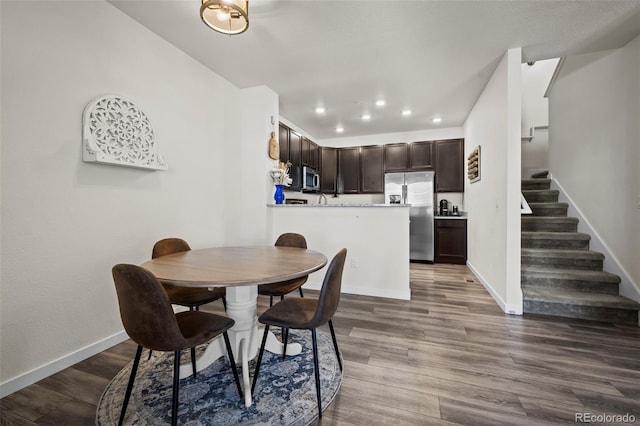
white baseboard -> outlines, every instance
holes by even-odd
[[[569,203],[568,216],[578,218],[578,232],[584,233],[590,235],[590,249],[601,253],[605,256],[603,268],[604,271],[618,275],[621,279],[619,290],[619,294],[640,303],[640,286],[631,277],[621,263],[608,246],[602,239],[593,226],[556,179],[551,176],[551,189],[557,189],[559,192],[559,201]]]
[[[90,357],[110,348],[115,345],[128,339],[128,335],[123,331],[115,334],[69,354],[6,381],[0,384],[0,399],[4,397],[39,381]]]
[[[406,291],[400,290],[393,290],[373,288],[346,286],[342,286],[341,293],[368,296],[387,298],[403,300],[411,300],[411,295],[410,288],[407,288]],[[307,288],[313,290],[321,290],[322,283],[307,282],[304,286],[303,290]]]
[[[523,315],[523,310],[522,305],[512,305],[508,304],[499,296],[488,282],[477,270],[468,260],[467,262],[467,266],[478,279],[480,282],[489,293],[503,311],[508,314],[515,315]]]

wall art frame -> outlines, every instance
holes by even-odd
[[[467,172],[470,183],[473,183],[479,181],[481,177],[480,171],[481,159],[480,153],[482,148],[478,145],[470,153],[467,158]]]

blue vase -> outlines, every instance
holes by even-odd
[[[274,199],[276,204],[282,204],[285,198],[285,196],[283,190],[283,186],[285,185],[279,184],[275,184],[276,190],[274,195]]]

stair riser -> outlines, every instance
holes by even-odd
[[[531,205],[530,206],[533,216],[567,216],[567,206],[542,207],[538,207]]]
[[[558,202],[558,193],[553,191],[531,192],[523,191],[523,195],[528,203],[545,202]]]
[[[550,222],[546,221],[526,220],[522,220],[521,225],[521,231],[528,232],[534,232],[538,231],[545,232],[577,232],[577,222]]]
[[[521,241],[521,248],[539,248],[562,249],[585,249],[585,250],[589,248],[589,240],[581,240],[577,239],[573,240],[559,239],[527,239],[523,237]]]
[[[523,300],[523,307],[524,313],[556,316],[560,317],[573,318],[623,324],[638,325],[638,310],[609,308],[589,306],[575,305],[559,303],[542,302],[527,300]]]
[[[603,261],[594,259],[566,258],[543,257],[522,255],[521,258],[521,263],[524,265],[538,266],[553,267],[565,269],[590,270],[602,270],[603,266]]]
[[[596,293],[614,294],[618,294],[619,289],[619,285],[614,283],[577,280],[569,280],[561,278],[537,277],[531,277],[523,273],[521,279],[522,288],[534,287],[539,288],[561,289],[568,290],[573,290]]]
[[[550,182],[543,180],[539,181],[541,182],[521,182],[521,189],[522,191],[527,190],[549,190],[550,188]]]

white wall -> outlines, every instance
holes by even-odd
[[[268,172],[278,163],[268,157],[268,143],[272,130],[277,132],[278,120],[278,95],[266,86],[241,89],[237,104],[228,110],[238,112],[228,119],[227,123],[234,123],[233,129],[234,135],[230,137],[225,156],[220,159],[225,169],[225,207],[226,245],[274,244],[267,237],[267,203],[273,203],[274,184]],[[275,124],[270,124],[272,116]]]
[[[124,337],[110,270],[118,262],[140,263],[149,258],[153,242],[165,236],[183,236],[194,248],[225,243],[225,173],[237,171],[227,164],[238,164],[239,158],[226,158],[224,144],[231,131],[225,128],[225,106],[238,104],[236,88],[105,2],[2,2],[2,102],[1,321],[0,378],[3,395],[63,368]],[[81,162],[81,122],[83,109],[89,101],[100,94],[120,94],[137,101],[153,122],[161,151],[170,166],[167,172],[153,172]]]
[[[409,208],[401,206],[361,207],[330,207],[280,206],[267,208],[269,234],[274,242],[279,235],[286,232],[296,232],[305,236],[309,248],[325,254],[329,261],[344,246],[348,251],[343,278],[342,293],[394,298],[406,300],[410,300],[409,253]],[[320,289],[327,267],[310,275],[305,288]]]
[[[548,99],[544,96],[559,60],[558,58],[534,62],[531,66],[525,63],[521,64],[522,80],[522,136],[530,136],[534,126],[548,126]],[[548,169],[548,129],[536,129],[533,133],[533,139],[522,142],[522,179],[529,178],[532,173]]]
[[[520,140],[521,110],[520,49],[511,49],[504,56],[464,123],[465,157],[477,146],[481,145],[481,180],[471,184],[465,180],[465,205],[468,212],[468,264],[505,312],[522,314],[522,297],[520,287]]]
[[[462,128],[457,127],[453,128],[431,129],[426,130],[406,132],[381,134],[351,137],[339,137],[314,141],[322,146],[339,147],[361,146],[372,145],[376,145],[394,143],[408,143],[418,141],[450,139],[462,138],[464,133]]]
[[[553,59],[537,61],[531,66],[526,63],[521,64],[522,98],[522,132],[523,136],[528,135],[532,126],[546,126],[549,124],[548,109],[548,100],[544,96],[560,58]]]
[[[623,48],[566,58],[550,93],[550,169],[553,177],[562,187],[586,220],[591,224],[604,245],[619,262],[622,268],[621,294],[637,298],[640,281],[640,264],[638,258],[640,244],[640,35]],[[610,270],[607,265],[613,260],[608,256],[605,261],[605,269]]]

